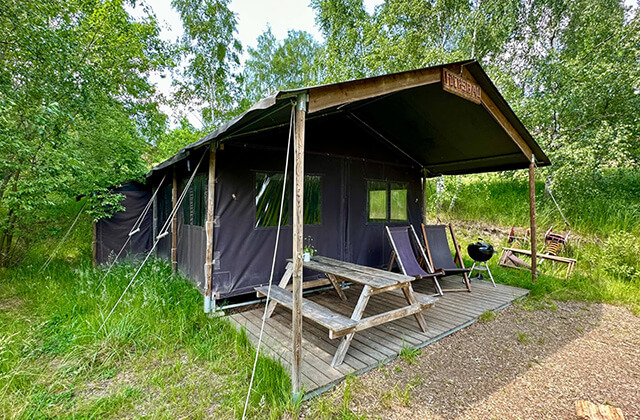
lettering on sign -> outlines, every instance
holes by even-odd
[[[471,82],[448,70],[443,68],[442,77],[442,85],[444,90],[469,100],[480,105],[482,92],[480,86],[475,83]]]

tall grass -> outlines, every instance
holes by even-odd
[[[544,232],[552,225],[557,232],[573,231],[565,256],[578,259],[574,274],[567,280],[561,278],[565,267],[543,265],[542,270],[549,275],[542,275],[536,284],[530,282],[530,272],[499,268],[495,257],[492,263],[502,282],[531,289],[533,296],[549,296],[560,299],[576,299],[624,304],[640,315],[640,206],[640,172],[629,169],[613,169],[595,173],[576,172],[573,176],[556,179],[553,194],[570,225],[566,226],[543,181],[536,181],[536,205],[539,251]],[[529,226],[528,182],[527,173],[521,172],[508,174],[485,174],[445,178],[444,189],[437,187],[437,180],[432,180],[427,187],[431,194],[429,202],[431,215],[449,221],[460,220],[485,223],[503,228],[502,243],[494,243],[495,246],[506,246],[506,235],[510,226],[525,227]],[[473,240],[478,235],[474,232],[463,232],[462,244]]]
[[[536,209],[538,226],[555,226],[557,230],[567,229],[561,216],[552,199],[553,194],[572,229],[584,235],[591,234],[603,237],[618,232],[625,232],[640,234],[640,172],[629,169],[611,169],[597,173],[578,173],[570,177],[557,178],[550,189],[551,193],[545,188],[544,173],[538,176],[536,182]],[[462,220],[485,220],[507,226],[527,226],[529,222],[528,187],[527,174],[522,171],[517,173],[501,174],[483,174],[446,178],[443,191],[437,192],[437,180],[431,180],[427,188],[431,195],[429,211]]]
[[[33,260],[0,272],[0,418],[25,418],[59,416],[118,417],[136,412],[142,406],[147,415],[166,417],[237,417],[241,415],[255,353],[245,334],[238,332],[224,318],[208,317],[202,312],[202,296],[183,278],[172,275],[170,267],[162,261],[150,261],[101,331],[100,327],[136,269],[136,262],[117,265],[102,283],[104,271],[91,268],[86,259],[75,266],[59,259],[52,263],[43,275],[37,275],[42,260]],[[289,377],[280,364],[261,356],[251,400],[250,414],[255,417],[279,416],[290,404]]]

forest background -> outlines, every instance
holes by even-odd
[[[135,1],[9,1],[0,12],[0,150],[0,264],[17,263],[37,240],[60,233],[60,213],[79,197],[88,197],[90,213],[95,219],[114,209],[119,197],[109,194],[109,188],[131,179],[141,179],[149,168],[247,109],[253,102],[277,90],[379,75],[471,58],[477,59],[554,163],[540,175],[567,208],[568,217],[579,225],[594,203],[621,203],[619,208],[604,207],[597,212],[616,210],[620,220],[604,232],[597,222],[584,223],[582,228],[602,233],[636,231],[639,211],[637,167],[640,162],[640,18],[638,8],[613,0],[501,0],[451,1],[389,0],[368,13],[361,0],[312,0],[311,5],[324,40],[318,42],[308,32],[291,30],[286,38],[278,41],[269,27],[245,53],[237,35],[237,20],[226,0],[172,0],[172,7],[178,12],[184,31],[178,42],[163,41],[152,7]],[[174,86],[172,97],[161,94],[150,80],[150,74],[171,70]],[[161,104],[197,113],[202,126],[196,129],[183,114],[173,124],[161,110]],[[494,175],[504,180],[520,176],[517,172]],[[456,188],[464,181],[446,179],[449,186]]]

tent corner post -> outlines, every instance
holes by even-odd
[[[422,182],[422,217],[422,223],[426,225],[427,223],[428,225],[427,204],[427,199],[428,201],[427,192],[427,177],[426,172],[423,171],[422,178],[421,176]]]
[[[205,294],[204,297],[204,312],[205,314],[209,314],[211,311],[211,306],[212,300],[210,294],[209,296]]]
[[[302,359],[302,287],[303,265],[302,260],[304,219],[303,221],[304,173],[305,122],[308,100],[307,91],[297,95],[296,102],[294,128],[294,182],[292,238],[293,264],[293,296],[292,319],[292,370],[291,375],[293,399],[299,398],[301,391],[301,371],[300,367]]]
[[[207,183],[207,202],[205,226],[206,240],[205,262],[204,266],[205,274],[205,292],[204,309],[205,313],[210,313],[212,305],[213,273],[214,234],[215,192],[215,188],[216,180],[215,176],[216,172],[216,145],[213,145],[209,152],[208,180]],[[215,311],[215,303],[214,308]]]
[[[173,169],[172,194],[172,207],[173,215],[171,223],[171,230],[172,234],[171,245],[171,264],[172,272],[176,273],[177,269],[177,220],[177,212],[175,209],[177,204],[178,198],[178,191],[177,174],[176,167],[174,164]]]
[[[537,277],[537,254],[536,225],[535,202],[535,155],[532,154],[529,166],[529,196],[530,214],[531,256],[532,260],[531,264],[532,282],[536,283]]]

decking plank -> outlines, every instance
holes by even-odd
[[[422,332],[413,316],[405,317],[356,333],[342,365],[331,369],[330,364],[340,339],[331,340],[325,328],[307,320],[303,320],[303,344],[302,381],[307,392],[320,391],[336,384],[348,374],[363,372],[396,357],[402,349],[403,345],[416,348],[443,337],[478,318],[484,312],[504,307],[529,292],[525,289],[499,284],[494,288],[491,282],[473,280],[471,293],[447,293],[432,307],[422,311],[427,325],[427,332]],[[289,309],[279,307],[267,322],[263,339],[266,353],[279,360],[285,368],[290,369],[290,347],[291,313]],[[343,289],[349,301],[343,303],[332,290],[305,297],[346,317],[350,317],[363,286],[356,285]],[[244,325],[250,340],[256,345],[264,307],[230,315],[229,319],[239,328]],[[394,309],[407,304],[403,296],[387,293],[371,297],[364,316],[369,316]],[[414,281],[413,286],[415,293],[433,294],[432,281]],[[459,277],[449,276],[439,280],[443,288],[459,287],[461,281]]]
[[[329,353],[317,346],[314,340],[303,337],[303,348],[308,351],[307,356],[310,363],[318,370],[333,380],[339,379],[352,370],[348,365],[340,370],[340,366],[335,368],[330,365],[333,357],[333,353]],[[280,322],[269,323],[280,335],[283,339],[283,343],[290,343],[290,333],[291,329],[284,326]]]
[[[273,353],[290,368],[290,362],[284,355],[290,354],[290,350],[281,343],[290,342],[290,339],[281,341],[270,339],[279,335],[275,330],[265,324],[265,334],[263,334],[263,339],[262,344]],[[305,357],[305,363],[301,363],[301,372],[309,383],[316,386],[333,380],[309,362],[313,361]],[[260,328],[260,320],[256,324],[256,319],[252,316],[251,312],[243,313],[243,317],[246,322],[244,325],[247,330],[252,332],[256,338],[259,334]]]
[[[334,354],[339,343],[338,339],[331,340],[324,329],[313,322],[303,323],[303,336],[305,331],[310,331],[313,336],[314,342],[319,347],[329,354]],[[374,356],[360,350],[360,346],[352,344],[343,364],[347,365],[356,370],[362,369],[377,360]],[[285,309],[289,313],[279,312],[277,308],[272,318],[290,330],[291,328],[291,312]]]

